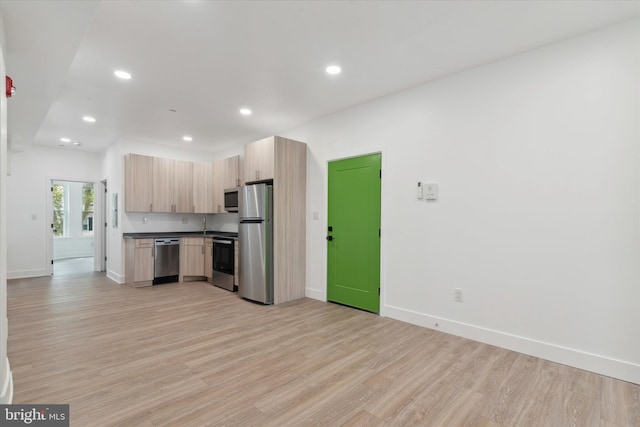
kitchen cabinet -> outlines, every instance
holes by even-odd
[[[284,140],[283,138],[272,136],[246,145],[244,159],[244,182],[248,183],[267,180],[274,179],[275,151],[276,139]]]
[[[153,157],[153,183],[152,212],[164,212],[187,213],[193,212],[193,163],[191,162]]]
[[[241,185],[240,164],[240,156],[232,156],[234,157],[227,158],[223,160],[223,189],[230,189],[238,187]]]
[[[153,157],[134,154],[127,154],[125,157],[125,212],[150,212],[152,203],[153,191]]]
[[[304,297],[305,293],[306,259],[306,165],[307,149],[304,143],[276,136],[273,136],[245,146],[244,170],[246,183],[273,179],[273,239],[274,303],[277,304]]]
[[[220,160],[213,163],[213,183],[212,188],[211,195],[213,199],[212,207],[213,207],[212,213],[225,213],[224,206],[224,160]]]
[[[214,213],[214,200],[213,193],[214,177],[213,162],[199,162],[193,164],[193,195],[194,213]]]
[[[148,286],[152,285],[154,273],[154,239],[126,239],[125,246],[125,282],[130,285],[135,287]]]
[[[234,285],[237,286],[239,285],[239,245],[238,240],[235,240],[234,243]]]
[[[204,237],[184,237],[181,239],[180,250],[180,266],[179,281],[183,281],[187,278],[197,278],[196,280],[205,277],[205,250]]]
[[[228,188],[235,188],[241,184],[241,165],[240,156],[235,156],[214,162],[192,162],[132,154],[126,154],[125,159],[125,212],[132,212],[205,213],[224,213],[224,190]]]
[[[188,161],[174,160],[174,171],[173,194],[174,209],[173,212],[182,213],[192,213],[194,208],[193,201],[193,163]]]
[[[213,256],[212,238],[204,238],[204,274],[208,282],[212,283]]]

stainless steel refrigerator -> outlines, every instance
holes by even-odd
[[[272,215],[273,187],[263,183],[241,187],[238,193],[239,225],[239,281],[238,292],[241,297],[265,304],[273,304],[273,220]]]

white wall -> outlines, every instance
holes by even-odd
[[[12,153],[12,172],[7,181],[7,226],[8,263],[7,268],[9,278],[30,277],[50,274],[50,262],[52,258],[52,243],[50,227],[51,219],[51,206],[50,185],[52,179],[86,182],[96,182],[101,180],[101,166],[99,154],[67,149],[48,148],[34,145],[28,151]]]
[[[8,322],[7,311],[7,217],[6,176],[8,172],[7,151],[7,100],[5,94],[5,81],[6,71],[4,59],[5,44],[3,19],[0,14],[0,404],[12,403],[13,393],[13,383],[12,374],[7,356]]]
[[[640,87],[640,23],[636,20],[604,29],[462,73],[317,120],[281,134],[308,143],[307,296],[326,299],[326,262],[327,160],[379,151],[383,152],[382,225],[382,315],[415,323],[444,331],[635,382],[640,384],[640,225]],[[416,181],[438,182],[441,196],[436,203],[415,200]],[[454,287],[463,289],[464,303],[453,302]],[[320,221],[312,220],[313,211],[320,213]]]
[[[143,141],[130,138],[123,138],[111,146],[105,151],[102,161],[102,166],[104,174],[108,181],[108,197],[109,227],[107,239],[108,254],[107,275],[113,280],[119,283],[124,283],[124,243],[121,233],[142,232],[187,231],[198,231],[202,229],[204,216],[207,216],[207,229],[222,231],[237,231],[237,214],[218,214],[214,215],[192,214],[148,213],[128,213],[124,211],[124,155],[130,153],[180,160],[199,162],[212,161],[242,153],[242,147],[222,153],[215,153],[190,150],[187,144],[184,148],[166,146],[147,141]],[[111,225],[112,193],[119,193],[119,226],[116,230]]]

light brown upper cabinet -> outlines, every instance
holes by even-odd
[[[193,195],[194,213],[214,213],[213,185],[214,181],[213,162],[193,163]]]
[[[227,158],[223,160],[223,189],[230,189],[238,187],[241,185],[240,178],[241,180],[240,169],[240,156],[232,156],[234,157]]]
[[[274,179],[274,173],[275,145],[277,139],[284,139],[276,136],[273,136],[245,145],[244,168],[244,179],[245,183]]]
[[[153,191],[152,212],[164,212],[187,213],[193,212],[193,162],[159,158],[153,157]]]
[[[125,212],[150,212],[151,210],[153,191],[153,157],[134,154],[127,154],[125,157]]]
[[[206,213],[224,213],[224,189],[237,187],[241,184],[240,173],[241,168],[240,155],[214,162],[192,162],[132,154],[126,154],[125,159],[125,211],[130,212]]]
[[[218,160],[213,163],[213,181],[211,195],[213,199],[212,206],[213,208],[212,213],[224,213],[224,189],[223,185],[224,167],[224,160]]]

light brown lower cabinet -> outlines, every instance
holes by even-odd
[[[202,280],[205,276],[205,237],[182,237],[180,245],[180,264],[179,281]]]
[[[204,253],[204,272],[208,282],[212,283],[213,254],[212,238],[204,238],[204,245],[205,248]]]
[[[125,282],[129,285],[136,287],[149,286],[153,284],[154,266],[154,239],[125,239]]]
[[[238,240],[234,240],[234,284],[235,286],[239,286],[239,245]]]

